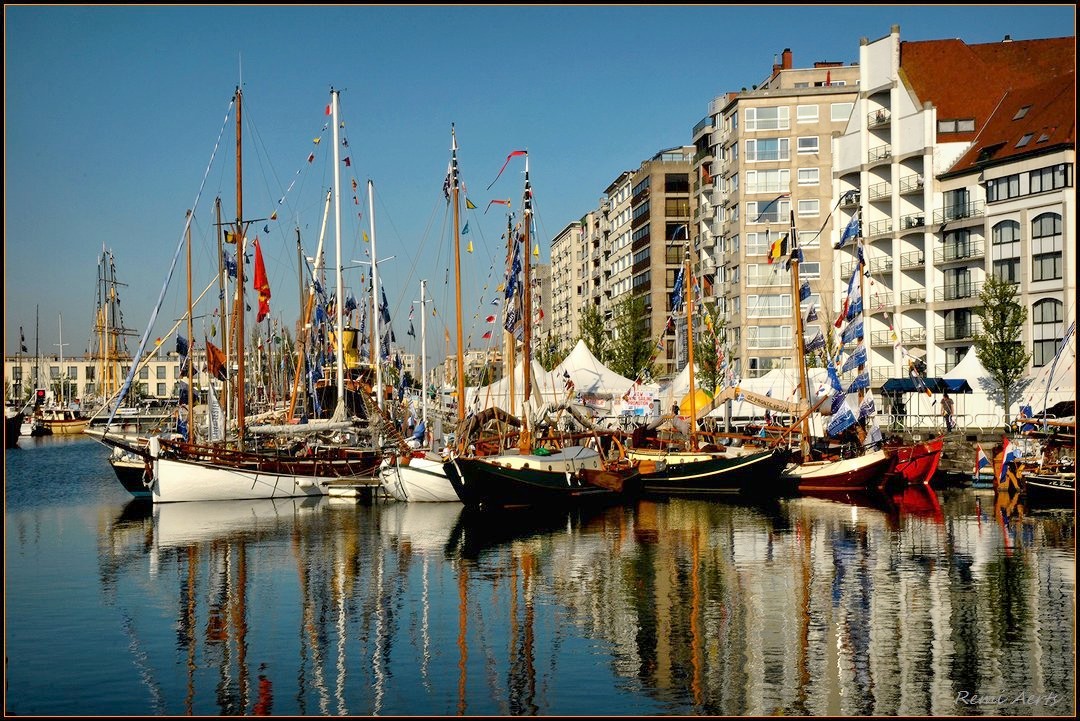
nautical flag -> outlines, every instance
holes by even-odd
[[[332,113],[331,112],[331,105],[327,104],[325,108],[325,115],[329,117]]]
[[[469,209],[477,209],[477,207],[467,196],[466,198],[466,208]]]
[[[490,331],[485,332],[482,337],[484,339],[490,339],[492,336],[492,331],[488,330]]]
[[[473,252],[473,245],[471,241],[470,241],[467,246],[466,250],[469,254]]]
[[[867,359],[867,354],[866,347],[860,344],[845,362],[842,367],[842,371],[846,372],[865,364]]]
[[[851,219],[842,232],[840,239],[833,249],[841,249],[846,243],[849,240],[857,237],[859,232],[859,220],[858,215],[854,215]]]
[[[182,382],[177,383],[178,397],[178,403],[181,405],[187,405],[189,398],[187,383],[180,381]]]
[[[408,329],[407,335],[411,336],[415,338],[415,336],[414,327],[412,322],[410,319],[409,331]]]
[[[979,443],[976,443],[975,448],[975,466],[973,476],[978,477],[982,468],[991,464],[991,462]]]
[[[833,437],[837,437],[845,430],[856,423],[856,418],[845,402],[838,411],[834,413],[827,427],[827,434]]]
[[[807,280],[803,280],[800,286],[800,293],[799,291],[800,301],[805,300],[809,298],[811,294],[811,289]]]
[[[226,362],[226,357],[224,352],[212,343],[206,340],[207,362],[207,369],[210,375],[224,381],[227,377]]]
[[[1008,466],[1012,462],[1019,459],[1022,455],[1020,449],[1012,444],[1007,436],[1003,436],[1003,452],[1001,471],[1000,469],[999,483],[1004,483]]]
[[[490,323],[494,323],[496,319],[496,315],[490,315],[486,317],[486,322]]]
[[[344,163],[346,167],[351,167],[351,158],[347,155],[343,160]]]
[[[808,352],[823,348],[825,347],[825,339],[822,333],[819,331],[805,346],[804,350]]]
[[[671,305],[673,310],[677,310],[681,308],[682,304],[684,289],[684,274],[685,266],[682,266],[679,271],[673,288]]]
[[[224,236],[224,242],[232,244],[236,242],[236,234],[229,231],[225,231]]]
[[[25,344],[25,338],[23,334],[23,329],[24,328],[20,327],[20,338],[21,352],[28,352],[27,348]]]
[[[843,389],[835,367],[831,362],[827,367],[827,374],[832,394],[833,393],[841,393]]]
[[[862,318],[853,323],[849,323],[844,329],[841,334],[841,343],[846,344],[857,338],[864,338],[863,323]]]
[[[869,376],[868,372],[864,371],[857,375],[848,388],[846,392],[851,393],[857,392],[859,390],[864,390],[870,388]]]
[[[444,177],[443,190],[444,196],[446,201],[449,202],[452,176],[452,162],[448,161],[448,169],[445,178]]]
[[[307,160],[310,163],[312,163],[314,159],[314,153],[310,153]]]
[[[496,306],[499,304],[499,300],[497,296],[495,299],[494,297],[491,303],[491,304]]]
[[[221,406],[213,389],[211,388],[209,393],[208,434],[207,436],[209,441],[219,441],[224,439],[224,415]]]
[[[270,287],[268,281],[258,238],[254,239],[255,257],[254,288],[258,293],[259,301],[258,312],[256,322],[261,322],[270,313],[269,301],[271,297]]]
[[[345,304],[343,310],[346,314],[350,312],[357,309],[358,305],[356,300],[351,293],[346,296]]]
[[[806,321],[808,323],[812,322],[818,319],[816,304],[812,304],[807,314]]]
[[[464,235],[469,233],[469,225],[468,220],[465,225],[463,227],[460,234]]]
[[[504,164],[500,170],[496,177],[492,182],[487,188],[488,190],[496,182],[501,175],[507,165],[512,157],[517,156],[523,155],[527,155],[527,151],[521,150],[515,150],[508,155]]]
[[[876,410],[873,394],[868,391],[859,407],[859,419],[864,420],[875,414]]]
[[[385,294],[385,288],[381,288],[382,298],[379,310],[380,314],[380,320],[384,323],[389,323],[391,319],[387,300]]]
[[[787,253],[787,234],[785,234],[771,244],[769,253],[766,261],[770,264],[774,263]]]
[[[494,204],[506,205],[509,209],[511,202],[508,198],[507,200],[494,199],[489,201],[488,205],[485,210],[485,214],[489,210],[491,205]]]
[[[840,328],[844,320],[849,318],[849,309],[852,298],[855,292],[856,282],[858,275],[858,268],[854,268],[852,273],[845,296],[840,314],[834,324],[835,328]],[[861,309],[861,297],[860,299],[860,311]]]

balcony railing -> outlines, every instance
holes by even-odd
[[[868,154],[868,162],[874,162],[887,159],[891,157],[891,145],[886,144],[869,149]]]
[[[925,342],[926,338],[926,329],[921,327],[914,328],[906,328],[901,331],[901,339],[904,344],[920,344]]]
[[[916,289],[901,291],[901,305],[905,306],[914,305],[921,305],[926,303],[927,292],[925,288],[919,288],[921,289]]]
[[[935,210],[933,214],[933,220],[934,224],[944,223],[957,220],[980,217],[985,216],[985,201],[975,201],[964,204],[954,205],[944,208]]]
[[[972,340],[976,334],[982,332],[981,322],[975,321],[962,324],[948,324],[935,327],[935,342],[961,341]]]
[[[870,129],[887,125],[891,122],[891,112],[886,109],[878,109],[867,114],[867,128]]]
[[[881,275],[887,273],[891,273],[893,266],[893,258],[884,256],[872,259],[869,263],[869,267],[872,274],[877,275]],[[841,269],[841,275],[848,278],[855,269],[857,262],[853,261],[842,264]]]
[[[936,249],[934,254],[936,263],[943,263],[956,261],[973,260],[982,260],[985,256],[985,250],[983,241],[973,241],[969,240],[965,242],[960,242],[948,243],[944,247]]]
[[[888,182],[881,182],[870,185],[867,189],[868,199],[873,201],[889,197],[891,192],[891,184]]]
[[[905,230],[925,227],[925,213],[920,212],[900,216],[900,227]]]
[[[880,330],[882,331],[872,331],[870,341],[872,346],[892,346],[891,331]]]
[[[982,281],[965,281],[935,288],[935,301],[950,301],[977,298],[982,285]]]
[[[893,370],[890,363],[890,367],[880,368],[871,367],[871,383],[876,386],[882,384],[892,376]]]
[[[893,222],[891,218],[887,218],[878,221],[874,221],[868,224],[866,237],[871,238],[875,236],[892,233],[893,229]]]
[[[899,178],[899,192],[902,194],[908,194],[922,191],[924,184],[923,176],[919,174],[913,174]]]
[[[902,269],[921,267],[925,265],[925,257],[923,251],[911,251],[900,255],[900,265]]]
[[[860,199],[860,193],[856,191],[848,193],[842,196],[839,207],[844,208],[850,208],[858,206]]]

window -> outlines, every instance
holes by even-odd
[[[637,219],[640,217],[649,213],[650,205],[648,200],[635,207],[632,214],[633,219]]]
[[[150,375],[150,370],[148,366],[140,369],[139,374],[139,378],[144,380],[149,379]]]
[[[1036,302],[1033,306],[1032,320],[1033,324],[1033,366],[1040,367],[1052,362],[1063,335],[1063,305],[1060,301],[1053,299],[1047,299]]]
[[[1055,213],[1045,213],[1036,217],[1032,223],[1032,281],[1058,280],[1062,278],[1062,229],[1061,216]]]
[[[747,223],[776,223],[788,221],[790,213],[790,199],[785,198],[765,202],[751,201],[746,203]]]
[[[845,103],[833,103],[830,107],[830,118],[832,122],[847,121],[851,114],[854,104],[850,102]]]
[[[1004,177],[987,181],[987,202],[994,202],[1017,197],[1020,195],[1020,177],[1018,173]]]
[[[670,174],[665,174],[665,193],[689,193],[689,176],[684,173]]]
[[[751,232],[746,234],[746,253],[748,256],[755,255],[767,255],[770,243],[769,236],[764,233]]]
[[[163,365],[159,365],[156,369],[156,376],[158,380],[162,380],[166,378],[166,372],[167,368]]]
[[[799,247],[804,248],[816,248],[820,247],[820,235],[815,231],[798,231],[798,237]]]
[[[166,393],[165,392],[165,383],[157,383],[157,397],[165,397]]]
[[[1003,220],[990,229],[990,253],[991,267],[997,280],[1009,283],[1020,283],[1020,224],[1014,220]],[[946,235],[946,243],[949,241]]]
[[[807,200],[798,200],[798,215],[801,217],[817,217],[820,213],[820,201],[817,199],[811,199]]]
[[[745,264],[745,268],[747,277],[746,282],[747,287],[773,286],[779,288],[789,288],[791,283],[790,276],[790,271],[785,269],[783,263],[776,263],[772,264]]]
[[[789,138],[772,138],[770,139],[751,139],[746,141],[746,159],[748,162],[789,160]]]
[[[796,107],[797,113],[797,122],[801,123],[808,122],[817,122],[819,118],[819,106],[815,105],[801,105]]]
[[[747,295],[747,318],[768,318],[789,317],[792,312],[792,298],[790,294],[782,295]]]
[[[77,366],[70,366],[65,370],[67,371],[66,375],[69,380],[77,380],[78,376],[78,370]]]
[[[1012,120],[1017,120],[1021,119],[1026,116],[1027,113],[1031,107],[1030,105],[1025,105],[1018,110],[1014,116]]]
[[[800,280],[810,280],[820,278],[820,262],[801,262],[799,265]]]
[[[1029,144],[1031,140],[1034,135],[1033,133],[1025,133],[1016,144],[1015,148],[1020,148],[1024,147]]]
[[[806,137],[799,137],[797,140],[797,152],[800,154],[815,154],[819,152],[819,138],[816,136],[808,136]]]
[[[790,185],[790,169],[776,169],[774,170],[752,170],[746,172],[746,193],[773,193],[788,192]]]
[[[173,379],[177,379],[181,377],[180,372],[180,366],[179,364],[173,367]]]
[[[764,130],[778,130],[789,129],[789,107],[758,107],[746,109],[746,124],[745,129],[749,131]]]
[[[938,133],[967,132],[973,132],[975,128],[975,123],[974,119],[951,119],[947,120],[938,120]]]
[[[1059,164],[1054,166],[1033,171],[1030,174],[1030,193],[1037,193],[1071,186],[1071,172],[1072,166],[1067,164]]]
[[[820,172],[818,168],[804,168],[798,170],[798,185],[818,185],[820,181]]]
[[[689,198],[665,197],[665,217],[669,218],[676,217],[687,217],[690,215]]]
[[[790,326],[748,326],[747,331],[747,344],[748,348],[773,349],[792,348],[792,335]]]

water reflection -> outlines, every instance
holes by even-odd
[[[99,532],[99,579],[107,602],[152,580],[148,596],[170,607],[171,657],[184,676],[181,698],[162,676],[169,667],[146,643],[133,641],[129,648],[154,712],[196,714],[559,714],[874,715],[1068,714],[1074,705],[1075,522],[1071,513],[1026,514],[1013,498],[965,491],[941,495],[921,487],[876,497],[808,498],[745,505],[693,500],[643,501],[631,506],[555,513],[471,513],[454,504],[337,505],[315,499],[202,504],[128,505]],[[1010,695],[992,708],[963,702],[976,694]],[[135,616],[127,621],[133,636],[149,619]]]

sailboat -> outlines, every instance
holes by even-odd
[[[89,424],[89,419],[78,410],[69,406],[67,392],[69,383],[63,363],[62,318],[62,314],[59,319],[60,337],[60,351],[59,358],[61,373],[58,386],[59,394],[59,400],[38,410],[38,416],[48,434],[59,435],[72,435],[81,434]]]
[[[673,312],[677,312],[680,305],[685,306],[689,376],[690,420],[687,447],[683,449],[663,449],[635,448],[630,450],[627,457],[641,469],[643,490],[648,493],[670,494],[723,494],[756,493],[775,496],[785,491],[777,482],[780,472],[788,462],[787,453],[778,447],[766,448],[759,447],[703,448],[699,445],[697,426],[699,414],[708,410],[697,408],[694,373],[693,306],[689,243],[686,248],[684,263],[676,280],[673,301]],[[734,398],[737,389],[728,388],[713,399],[712,406],[726,398]]]
[[[513,151],[506,161],[517,155],[525,155],[525,169],[521,233],[511,233],[510,276],[506,291],[506,300],[511,303],[516,293],[520,293],[521,311],[516,317],[521,326],[524,396],[518,448],[488,456],[453,455],[443,466],[460,499],[467,507],[483,510],[623,501],[637,494],[641,486],[641,472],[626,457],[622,447],[618,444],[618,454],[605,455],[605,441],[596,433],[583,445],[562,445],[557,438],[535,438],[529,423],[529,404],[534,382],[531,363],[532,287],[530,273],[530,232],[533,219],[533,193],[529,179],[527,151]],[[463,377],[459,370],[459,393],[464,391]],[[507,314],[516,313],[516,306],[507,305]],[[459,414],[465,401],[463,396],[459,403]],[[521,270],[520,283],[516,275],[519,266]]]
[[[416,449],[403,448],[387,454],[379,468],[379,475],[382,486],[394,499],[407,502],[461,502],[459,496],[447,475],[444,464],[447,458],[431,449]],[[460,253],[460,187],[456,135],[452,124],[451,129],[451,154],[449,188],[453,209],[453,249],[455,269],[455,296],[458,351],[456,355],[457,385],[460,397],[457,405],[458,429],[462,428],[465,420],[464,387],[464,357],[462,323]],[[423,288],[422,284],[422,338],[424,333]],[[427,352],[422,341],[422,357]],[[422,383],[426,383],[426,372]],[[426,402],[426,389],[423,394]]]
[[[379,461],[375,450],[302,442],[299,452],[292,446],[260,448],[247,435],[245,418],[244,283],[244,263],[237,262],[235,318],[236,324],[236,374],[233,386],[236,397],[236,442],[195,443],[190,401],[187,422],[182,439],[160,434],[150,437],[145,448],[103,433],[102,442],[143,456],[149,461],[152,472],[144,481],[155,503],[183,501],[230,500],[317,496],[326,495],[333,479],[370,476]],[[234,97],[236,108],[236,137],[237,209],[232,234],[238,244],[238,258],[242,257],[247,240],[245,231],[250,221],[244,221],[242,185],[242,90],[237,87]],[[338,91],[332,91],[335,161],[338,145]],[[338,407],[331,421],[347,425],[342,407],[343,394],[339,394]],[[295,433],[335,429],[332,424],[307,429],[297,425]],[[262,258],[256,241],[256,281],[260,273]],[[191,216],[189,212],[185,230],[190,255],[190,232]],[[339,163],[335,162],[335,185],[338,185]],[[134,366],[125,384],[129,386],[134,373]],[[339,389],[342,369],[339,350]],[[339,287],[340,291],[340,254],[339,250]]]
[[[863,390],[869,386],[869,375],[865,368],[865,348],[862,327],[862,292],[855,296],[855,274],[863,275],[863,258],[860,252],[842,309],[840,321],[848,321],[840,340],[845,343],[857,339],[857,348],[848,361],[858,366],[859,375],[846,391],[842,386],[834,362],[830,358],[827,367],[831,392],[798,419],[796,425],[801,427],[800,454],[796,462],[783,471],[782,478],[794,483],[799,493],[816,492],[855,491],[878,487],[883,475],[894,461],[881,447],[881,434],[873,420],[874,412],[872,397],[863,402]],[[804,295],[809,295],[809,286],[803,287],[798,279],[801,250],[798,246],[793,209],[787,239],[791,249],[789,259],[795,303],[796,333],[796,353],[800,370],[799,382],[802,398],[809,398],[801,303]],[[826,443],[810,448],[809,418],[824,401],[830,399],[832,406],[826,433]],[[846,403],[846,395],[858,391],[860,417],[870,426],[869,443],[863,448],[867,435]],[[853,434],[858,438],[854,447],[836,446],[827,440]]]

